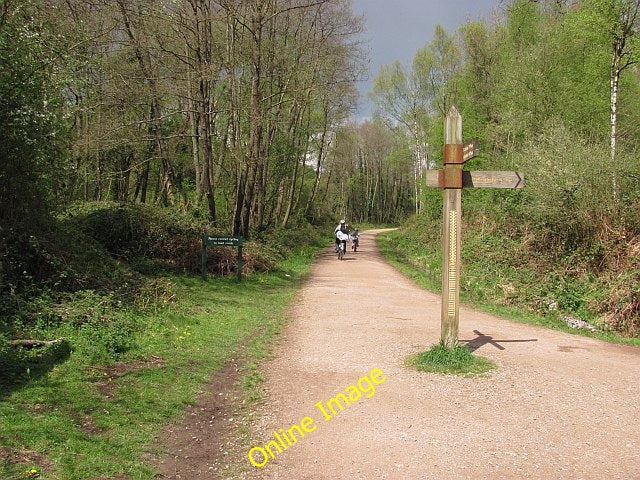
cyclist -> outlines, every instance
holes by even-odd
[[[352,250],[356,251],[359,245],[359,232],[358,228],[356,228],[350,234],[350,239],[352,246]]]
[[[349,229],[344,219],[343,218],[334,230],[335,238],[335,248],[337,253],[339,245],[342,241],[343,247],[343,251],[346,252],[346,241],[349,237]]]

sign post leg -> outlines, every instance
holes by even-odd
[[[206,280],[207,275],[206,266],[207,261],[206,246],[204,239],[202,242],[201,251],[201,264],[202,276],[203,280]]]
[[[238,247],[237,266],[237,280],[240,281],[242,280],[242,252],[243,248],[240,244]]]
[[[448,348],[454,347],[458,342],[459,318],[459,291],[460,269],[461,227],[461,189],[444,189],[443,194],[444,205],[443,210],[442,255],[442,282],[441,321],[441,342]]]
[[[443,196],[442,270],[441,331],[441,342],[448,348],[455,347],[458,342],[459,320],[459,290],[460,284],[461,214],[462,166],[464,159],[462,141],[462,118],[456,108],[452,107],[445,120],[445,142],[444,163],[442,176]]]

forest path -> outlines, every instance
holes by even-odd
[[[361,248],[355,254],[350,250],[340,263],[331,249],[323,252],[292,310],[293,318],[265,369],[265,401],[260,406],[252,429],[262,448],[275,437],[273,431],[286,430],[306,417],[313,417],[315,428],[279,454],[271,443],[275,456],[260,468],[251,466],[244,478],[313,480],[328,479],[532,478],[583,479],[640,479],[640,349],[511,322],[461,307],[460,340],[471,341],[476,353],[493,359],[499,367],[486,378],[467,378],[416,372],[402,365],[409,354],[424,350],[439,340],[440,298],[419,288],[384,262],[375,244],[375,230],[361,234]],[[369,399],[364,396],[326,420],[316,404],[319,400],[330,415],[325,403],[377,367],[386,377]],[[252,453],[257,464],[264,461],[258,449]],[[242,462],[249,463],[246,450]]]

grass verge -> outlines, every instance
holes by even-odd
[[[311,266],[316,248],[306,247],[280,264],[277,273],[251,275],[239,283],[231,278],[211,278],[207,281],[184,275],[168,275],[162,278],[163,294],[156,303],[142,308],[124,307],[100,313],[105,316],[126,319],[126,325],[136,327],[119,333],[128,340],[115,362],[92,360],[82,354],[83,342],[90,343],[106,331],[97,323],[89,323],[74,329],[80,333],[71,339],[73,351],[67,360],[55,365],[46,373],[0,393],[0,478],[8,480],[31,478],[59,480],[115,478],[152,479],[156,473],[148,459],[162,452],[154,451],[154,440],[166,425],[181,415],[186,405],[193,403],[201,386],[242,346],[248,361],[266,355],[269,341],[280,329],[284,321],[283,313]],[[67,324],[40,325],[39,336],[44,339],[73,336]]]
[[[447,374],[454,374],[466,376],[480,376],[487,373],[496,367],[495,362],[480,356],[474,356],[465,345],[458,345],[452,348],[447,348],[441,343],[435,345],[425,352],[415,354],[407,358],[405,364],[419,371]]]
[[[514,321],[540,326],[576,335],[585,336],[616,343],[640,346],[640,338],[625,337],[612,330],[599,330],[592,332],[588,330],[571,328],[562,320],[557,311],[544,314],[516,305],[501,305],[492,300],[488,292],[501,288],[501,282],[510,283],[506,281],[512,272],[500,270],[499,262],[483,262],[491,264],[491,268],[484,272],[473,271],[472,280],[465,276],[465,268],[474,270],[481,261],[474,259],[474,265],[465,265],[465,258],[469,258],[470,251],[465,252],[463,244],[463,270],[460,297],[464,303],[478,310]],[[439,242],[434,239],[439,235],[431,232],[426,235],[427,240],[422,242],[413,237],[412,233],[407,234],[404,229],[378,234],[376,240],[381,253],[392,266],[423,288],[436,293],[441,293],[441,254]],[[531,292],[520,292],[516,290],[509,293],[509,301],[514,301],[513,296],[519,293],[525,297]]]

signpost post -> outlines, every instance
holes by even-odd
[[[461,196],[462,188],[522,188],[524,184],[524,175],[518,172],[492,171],[463,171],[462,166],[466,161],[478,155],[479,151],[477,139],[463,145],[462,140],[462,118],[456,108],[452,106],[445,121],[444,169],[428,171],[426,178],[427,186],[443,188],[442,283],[441,326],[441,342],[448,348],[454,347],[458,342],[459,320],[460,261],[461,241]]]
[[[206,246],[232,246],[238,248],[237,259],[237,278],[239,282],[242,278],[242,252],[244,241],[244,237],[237,237],[229,236],[219,237],[203,236],[202,239],[201,253],[202,267],[202,276],[205,281],[207,276],[206,269],[207,257]]]
[[[445,125],[445,138],[444,165],[439,183],[443,189],[443,197],[442,282],[441,325],[441,340],[446,346],[450,347],[456,344],[458,339],[459,311],[459,290],[461,231],[461,201],[463,152],[462,137],[462,117],[453,106],[447,117]]]

